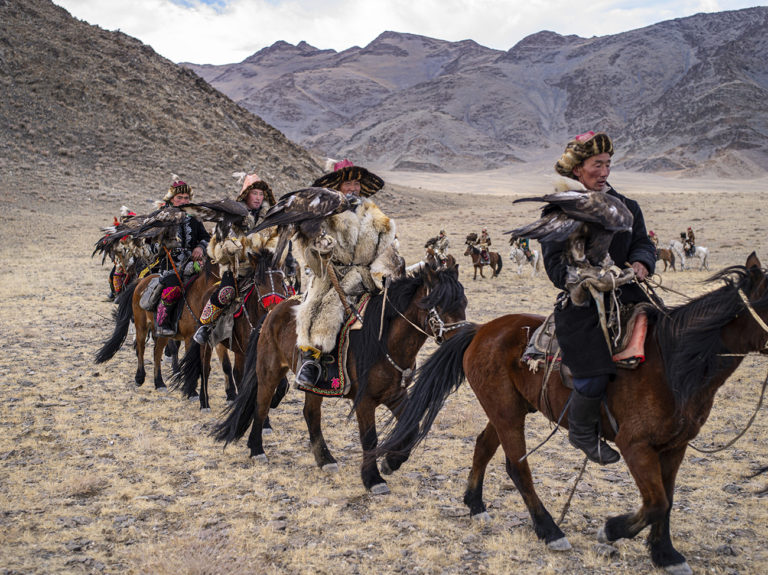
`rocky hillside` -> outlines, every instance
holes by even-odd
[[[175,172],[209,197],[232,194],[238,186],[231,176],[234,171],[257,169],[281,193],[306,184],[323,171],[312,156],[272,127],[222,94],[193,72],[161,57],[148,46],[120,32],[109,32],[75,19],[48,0],[0,1],[0,187],[11,193],[21,181],[43,200],[105,198],[116,201],[138,201],[163,195]]]
[[[354,157],[361,161],[390,168],[438,170],[489,169],[520,160],[528,161],[557,153],[569,136],[587,129],[606,129],[616,138],[618,158],[628,169],[733,175],[760,174],[768,164],[768,79],[764,63],[768,58],[768,6],[691,16],[612,36],[584,38],[544,31],[526,38],[506,52],[489,49],[468,40],[456,43],[387,31],[367,46],[338,52],[279,42],[239,63],[219,66],[185,64],[245,107],[319,154]]]

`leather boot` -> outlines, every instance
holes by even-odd
[[[202,325],[198,328],[193,336],[193,340],[202,346],[206,344],[210,335],[211,330],[211,326],[206,324],[207,325]]]
[[[599,425],[601,414],[600,412],[602,397],[591,398],[583,395],[573,389],[571,396],[571,401],[568,414],[569,432],[569,440],[572,445],[582,450],[587,456],[589,460],[603,465],[617,462],[620,458],[620,454],[609,446],[606,442],[599,437]]]
[[[321,366],[316,357],[318,351],[311,348],[306,350],[301,350],[300,355],[300,367],[296,376],[296,383],[300,385],[310,386],[311,387],[316,386],[321,376]]]

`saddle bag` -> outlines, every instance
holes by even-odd
[[[162,292],[162,286],[160,282],[160,275],[151,279],[147,287],[141,296],[139,304],[141,308],[147,311],[154,311],[159,303]]]

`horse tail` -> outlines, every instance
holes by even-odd
[[[503,263],[503,259],[501,256],[501,254],[497,253],[497,266],[494,271],[494,275],[499,276],[498,275],[502,269]]]
[[[263,322],[268,316],[264,315],[251,332],[246,351],[246,360],[238,393],[234,401],[225,411],[226,419],[215,426],[211,434],[216,441],[222,442],[226,445],[243,437],[253,421],[257,405],[258,381],[256,375],[257,351],[259,336]]]
[[[112,334],[99,350],[96,355],[95,360],[97,364],[106,362],[112,358],[121,347],[125,340],[133,317],[133,296],[139,280],[135,280],[125,287],[117,297],[117,309],[113,310],[112,315],[115,322],[115,326]]]
[[[418,370],[417,378],[410,389],[408,397],[401,410],[396,424],[387,433],[377,449],[377,456],[382,456],[389,452],[408,452],[422,441],[428,433],[439,411],[443,406],[448,395],[456,391],[465,378],[463,363],[464,353],[475,337],[478,328],[478,324],[470,324],[460,330],[437,349]]]
[[[174,376],[171,381],[173,390],[180,388],[185,397],[190,398],[197,395],[197,383],[201,376],[203,371],[203,364],[200,344],[193,339],[179,363],[179,373]]]

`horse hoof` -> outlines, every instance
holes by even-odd
[[[477,522],[483,523],[487,523],[491,521],[491,517],[489,513],[486,511],[482,512],[471,516],[471,520]]]
[[[211,412],[211,408],[209,407],[201,407],[200,410],[202,412]]]
[[[684,563],[664,567],[664,570],[668,573],[672,575],[692,575],[693,572],[687,562],[682,562]]]
[[[259,464],[266,464],[268,463],[268,459],[265,453],[255,455],[250,458],[255,462]]]
[[[555,551],[568,551],[573,548],[565,536],[560,538],[555,540],[547,543],[547,549]]]
[[[391,493],[389,488],[386,483],[380,483],[372,486],[370,490],[373,495],[385,495]]]
[[[195,395],[193,396],[189,396],[187,399],[191,401],[199,401],[199,395]]]
[[[337,473],[339,472],[339,467],[337,463],[333,462],[334,463],[329,463],[324,465],[321,467],[322,471],[323,471],[330,474]]]
[[[382,460],[382,461],[380,465],[380,470],[382,474],[386,475],[390,475],[394,472],[390,467],[386,459]]]
[[[263,428],[262,431],[262,436],[271,435],[273,434],[273,432],[272,428]]]
[[[167,386],[162,386],[160,387],[156,387],[155,390],[159,392],[167,392],[168,390]]]
[[[597,539],[599,543],[608,544],[610,543],[605,533],[605,531],[604,527],[600,527],[600,528],[597,533]]]

